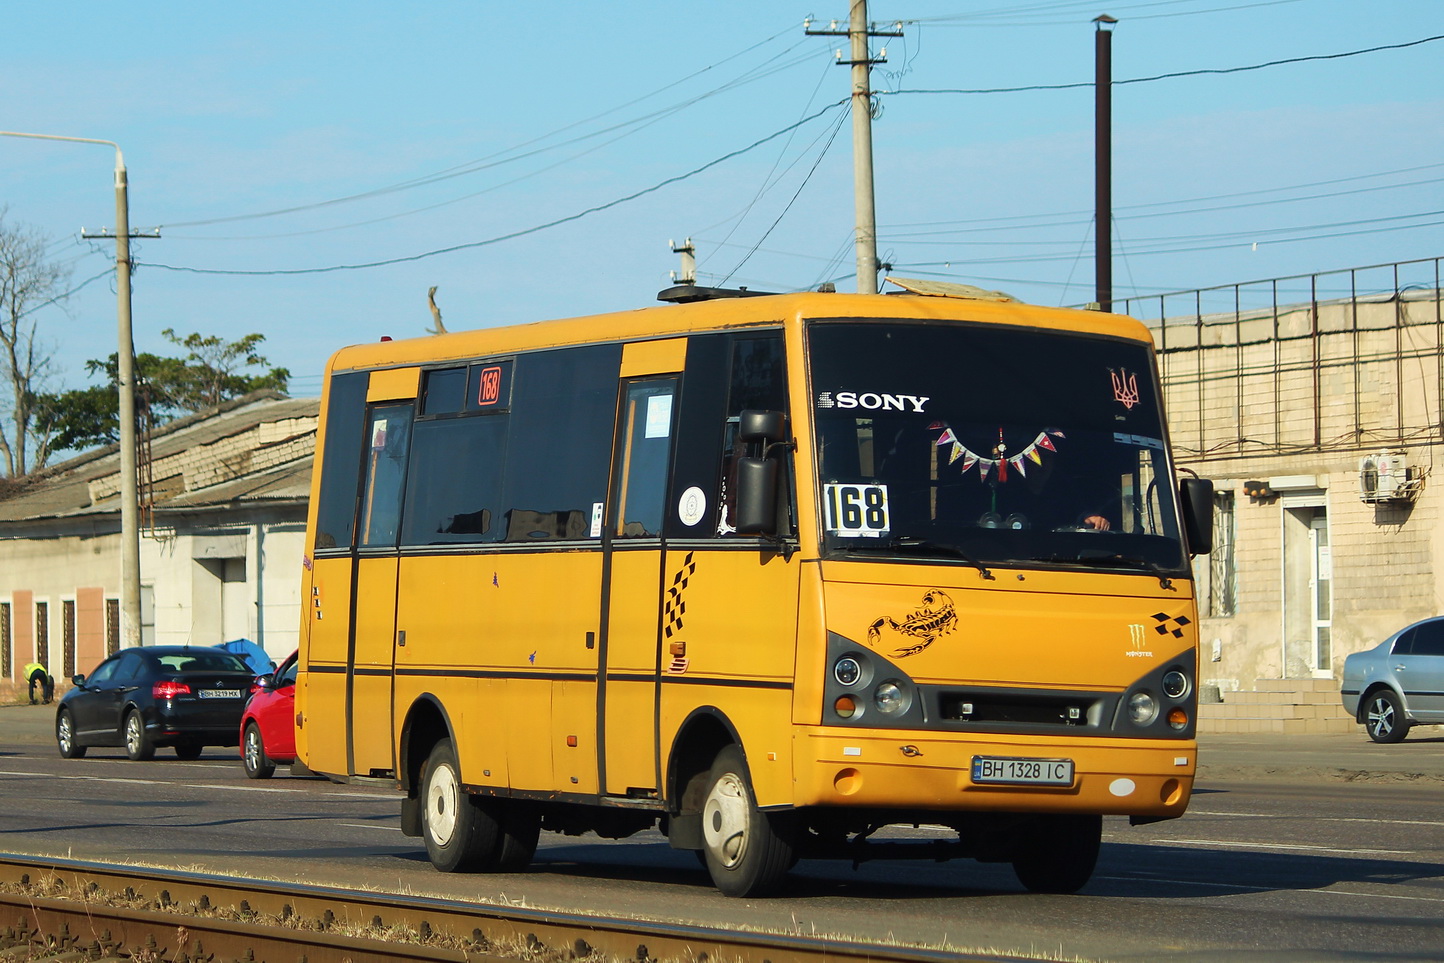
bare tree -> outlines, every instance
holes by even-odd
[[[44,466],[49,454],[48,432],[37,426],[35,402],[51,369],[52,355],[37,338],[37,324],[31,313],[43,304],[56,300],[69,270],[45,259],[46,238],[34,229],[5,223],[8,208],[0,207],[0,378],[8,383],[8,398],[0,398],[0,451],[6,476],[19,477]]]

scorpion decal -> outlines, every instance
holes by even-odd
[[[931,589],[923,595],[921,607],[900,621],[886,616],[878,619],[868,628],[868,643],[876,648],[879,641],[881,629],[886,625],[899,634],[917,642],[894,650],[893,655],[903,657],[916,654],[924,650],[940,637],[955,630],[958,623],[958,618],[954,605],[948,595],[937,589]]]

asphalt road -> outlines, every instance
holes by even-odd
[[[1006,865],[881,861],[860,866],[816,860],[799,863],[785,897],[739,902],[718,896],[690,853],[673,852],[657,834],[616,841],[544,835],[535,863],[526,874],[452,877],[431,870],[419,841],[400,835],[397,797],[388,791],[284,776],[253,783],[230,752],[213,749],[189,763],[162,749],[154,762],[131,763],[121,750],[92,749],[84,760],[59,759],[50,734],[53,707],[0,707],[0,850],[211,871],[580,911],[908,942],[1066,959],[1205,960],[1439,959],[1444,956],[1444,741],[1439,729],[1418,730],[1402,745],[1377,747],[1362,736],[1205,737],[1199,783],[1187,817],[1139,828],[1108,819],[1098,873],[1081,894],[1067,898],[1023,892]]]

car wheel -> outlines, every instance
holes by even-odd
[[[78,745],[75,740],[75,735],[72,716],[68,710],[63,710],[58,714],[56,726],[56,734],[59,753],[63,758],[71,759],[83,757],[86,753],[86,747]]]
[[[725,895],[739,897],[762,896],[774,891],[795,862],[792,842],[783,828],[783,818],[762,812],[758,809],[748,770],[741,750],[734,745],[724,748],[717,756],[710,771],[702,814],[705,862],[715,886]]]
[[[200,757],[204,747],[198,743],[180,743],[174,747],[177,757],[183,760],[193,760]]]
[[[155,748],[145,730],[144,722],[138,710],[131,710],[126,716],[124,724],[124,741],[127,754],[130,759],[136,761],[148,760],[154,757]]]
[[[1044,815],[1031,825],[1012,861],[1015,874],[1021,883],[1031,892],[1066,894],[1077,892],[1089,881],[1096,865],[1101,841],[1101,815]]]
[[[275,766],[266,756],[261,733],[257,725],[252,721],[246,727],[242,741],[242,754],[245,771],[248,777],[254,779],[269,779],[275,771]]]
[[[1408,725],[1398,699],[1392,691],[1381,688],[1371,695],[1366,702],[1364,722],[1367,734],[1376,743],[1396,743],[1402,741],[1407,734]]]

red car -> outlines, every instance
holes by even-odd
[[[254,779],[264,779],[273,776],[277,763],[288,764],[295,759],[294,695],[297,672],[297,653],[293,653],[270,675],[261,677],[245,708],[240,727],[241,754],[247,776]]]

